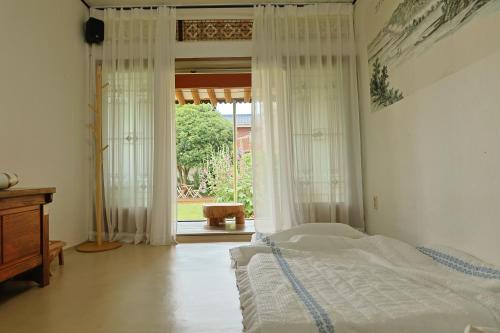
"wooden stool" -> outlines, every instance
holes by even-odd
[[[236,224],[244,224],[245,220],[244,212],[244,208],[243,204],[239,203],[207,203],[203,205],[203,215],[207,218],[207,222],[209,226],[219,226],[219,224],[224,224],[226,218],[235,217],[236,221]]]
[[[55,257],[57,256],[59,261],[59,265],[64,265],[64,261],[63,248],[66,244],[65,242],[61,241],[49,241],[49,262],[52,262]]]

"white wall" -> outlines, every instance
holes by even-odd
[[[424,70],[436,71],[451,64],[461,64],[458,68],[445,76],[425,84],[399,102],[378,112],[370,112],[369,76],[366,29],[368,0],[358,0],[355,9],[355,24],[358,41],[361,126],[362,130],[364,190],[365,196],[365,216],[369,233],[388,235],[414,244],[439,243],[464,250],[493,263],[500,264],[500,50],[498,37],[493,31],[500,31],[500,12],[482,21],[473,20],[449,37],[436,43],[428,50],[405,63],[406,67],[412,67],[415,82],[425,75]],[[373,208],[373,196],[378,196],[380,206],[377,210]]]
[[[89,132],[86,126],[89,122],[87,107],[87,50],[83,38],[83,24],[87,17],[87,10],[79,0],[2,0],[0,4],[0,39],[2,43],[0,51],[0,170],[18,173],[21,187],[52,186],[57,188],[53,203],[49,205],[51,239],[62,239],[73,245],[86,240],[89,221],[92,217],[89,184]]]

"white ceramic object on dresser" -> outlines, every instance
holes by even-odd
[[[6,173],[0,173],[0,190],[9,188],[15,185],[19,182],[19,178],[17,174],[13,173],[8,173],[4,172]]]

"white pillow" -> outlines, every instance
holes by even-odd
[[[262,234],[257,232],[252,239],[252,242],[257,242],[268,236],[273,242],[288,241],[292,236],[299,235],[314,235],[337,236],[349,237],[355,239],[364,237],[367,235],[346,224],[338,223],[306,223],[301,225],[269,235]]]

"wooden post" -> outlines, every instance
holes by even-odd
[[[95,81],[96,85],[96,96],[94,128],[95,146],[95,210],[96,232],[96,242],[98,246],[102,246],[102,150],[101,152],[102,146],[102,67],[99,63],[96,67]]]
[[[102,156],[103,152],[107,147],[103,147],[102,140],[102,90],[109,85],[102,85],[102,64],[96,64],[95,81],[96,88],[95,99],[95,106],[92,108],[95,113],[93,129],[95,146],[95,211],[96,233],[96,242],[87,242],[78,246],[76,251],[83,252],[100,252],[115,249],[121,246],[121,244],[117,242],[104,242],[102,236],[103,212],[102,185],[103,187],[102,164]]]
[[[49,215],[45,214],[46,210],[45,206],[42,206],[41,214],[42,218],[42,232],[41,239],[43,252],[42,250],[42,264],[39,268],[35,270],[35,274],[36,280],[39,283],[40,287],[44,287],[48,285],[50,280],[50,270],[49,247]]]
[[[180,89],[176,89],[176,97],[179,103],[179,105],[183,105],[186,104],[185,97],[184,99],[183,91]]]
[[[233,113],[233,201],[237,203],[237,150],[237,132],[236,111],[236,103],[232,101]]]
[[[198,89],[192,87],[191,92],[193,99],[195,105],[200,105],[201,103],[201,101]]]
[[[246,103],[250,103],[251,101],[251,88],[244,88],[244,102]]]
[[[218,103],[217,100],[217,98],[214,89],[207,89],[207,90],[209,97],[210,100],[213,107],[216,108]]]

